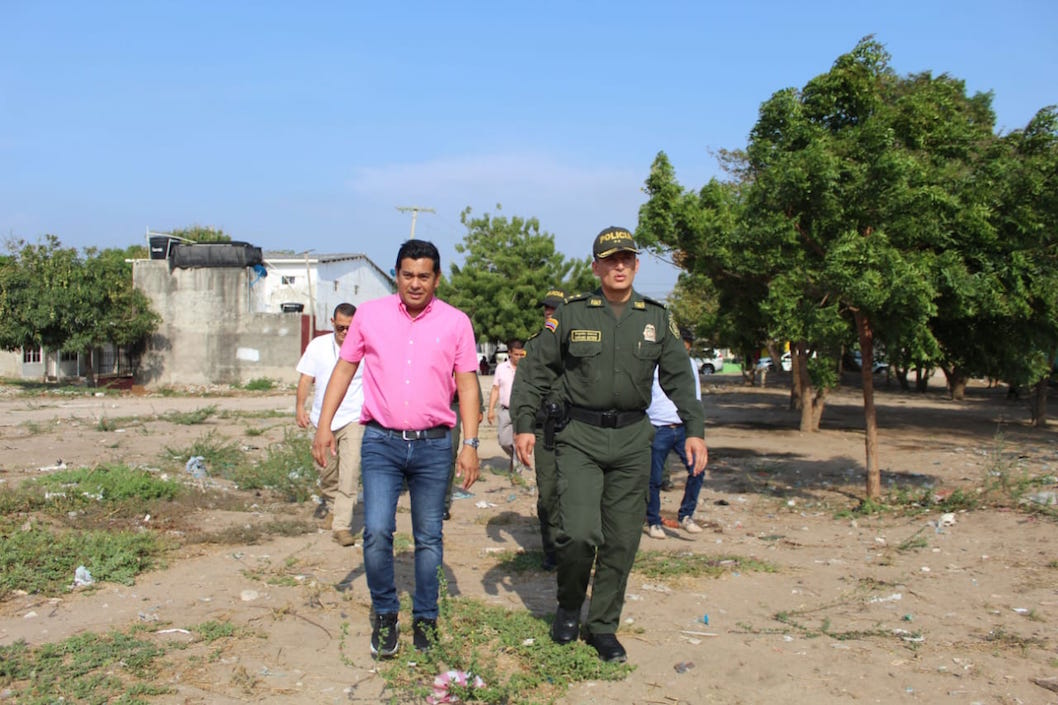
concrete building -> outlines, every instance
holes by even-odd
[[[394,279],[363,254],[351,253],[321,254],[266,251],[263,258],[264,277],[259,269],[251,282],[251,306],[255,312],[279,312],[300,307],[304,313],[314,314],[319,325],[326,326],[334,309],[339,303],[346,302],[356,305],[394,293],[396,289]]]
[[[253,379],[266,378],[283,383],[296,383],[298,376],[294,367],[307,343],[318,333],[329,330],[329,320],[335,306],[344,301],[357,304],[395,292],[395,282],[364,255],[352,254],[310,256],[267,252],[260,265],[241,267],[235,266],[173,267],[167,259],[138,260],[133,263],[133,284],[147,295],[163,320],[139,366],[137,381],[147,386],[226,384],[244,384]]]
[[[152,241],[151,259],[133,261],[133,284],[147,295],[163,320],[139,363],[135,381],[149,387],[218,384],[244,384],[256,378],[267,378],[283,383],[296,383],[298,376],[294,367],[307,343],[317,334],[328,331],[334,307],[343,302],[358,304],[396,292],[395,280],[363,254],[263,253],[245,243],[222,244],[185,245],[160,235],[157,255]],[[84,373],[80,354],[37,349],[0,354],[0,376],[59,380],[81,377]],[[96,373],[127,374],[131,366],[121,351],[105,345],[95,353]],[[239,267],[227,254],[243,255],[248,251],[260,264]]]

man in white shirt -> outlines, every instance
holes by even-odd
[[[664,526],[679,527],[691,533],[699,533],[703,530],[693,519],[704,477],[704,471],[695,472],[685,453],[684,448],[686,436],[685,428],[675,405],[665,394],[660,385],[657,369],[655,369],[651,403],[646,412],[655,430],[651,451],[651,469],[647,510],[647,533],[653,539],[666,539]],[[660,517],[660,493],[663,477],[664,466],[670,452],[676,452],[689,472],[678,514],[677,523]],[[700,403],[701,393],[698,372],[692,358],[691,365],[696,397]],[[688,330],[680,330],[681,337],[689,353],[694,338]]]
[[[501,447],[508,455],[510,459],[509,470],[513,479],[515,472],[520,471],[523,466],[514,452],[513,428],[509,409],[511,391],[518,363],[525,354],[524,343],[518,339],[512,339],[507,342],[508,359],[497,366],[489,399],[487,417],[489,423],[497,426],[498,441]],[[496,408],[498,402],[499,407],[498,414]]]
[[[334,540],[342,546],[351,546],[356,542],[350,526],[356,501],[359,475],[361,441],[363,436],[363,426],[359,423],[363,402],[362,365],[353,378],[331,424],[335,436],[337,455],[327,455],[327,466],[318,466],[322,499],[314,516],[323,521],[323,527],[332,529]],[[296,395],[296,420],[299,427],[318,426],[325,392],[341,348],[356,310],[352,304],[342,303],[336,307],[332,318],[333,334],[318,336],[309,343],[296,368],[300,375]],[[309,390],[315,384],[311,411],[306,411],[305,404]]]

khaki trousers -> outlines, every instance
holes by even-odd
[[[317,466],[320,482],[321,494],[333,504],[333,516],[332,531],[351,530],[352,518],[357,498],[360,472],[360,457],[364,426],[357,422],[352,422],[334,432],[337,455],[328,457],[326,466],[322,467]]]

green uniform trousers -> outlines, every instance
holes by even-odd
[[[553,450],[547,450],[544,446],[544,435],[541,427],[535,430],[536,439],[533,454],[533,458],[537,490],[537,509],[540,526],[542,547],[545,556],[556,557],[555,540],[558,528],[557,483],[555,455]]]
[[[556,539],[558,562],[558,603],[565,610],[580,611],[594,567],[594,580],[586,627],[594,634],[615,633],[618,628],[629,574],[639,545],[645,513],[649,482],[651,445],[654,430],[645,414],[641,421],[622,428],[600,428],[574,420],[556,436],[556,456],[558,487],[559,529]]]

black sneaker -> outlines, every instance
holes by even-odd
[[[568,610],[558,607],[551,628],[551,637],[553,641],[559,644],[567,644],[572,642],[577,639],[579,630],[579,610],[574,611]]]
[[[394,656],[399,648],[398,638],[399,634],[398,613],[373,615],[373,626],[370,644],[371,654],[377,658],[388,658]]]
[[[318,503],[315,509],[313,514],[313,518],[317,520],[321,520],[325,518],[329,512],[329,508],[326,499]]]
[[[557,560],[555,554],[552,552],[545,552],[541,565],[541,568],[545,571],[549,572],[554,571],[557,567]]]
[[[627,653],[614,634],[605,633],[599,634],[595,634],[587,633],[585,641],[596,650],[601,660],[605,662],[619,663],[623,663],[627,661]]]
[[[415,649],[420,652],[430,649],[437,641],[437,623],[435,619],[419,618],[413,619],[413,641]]]

